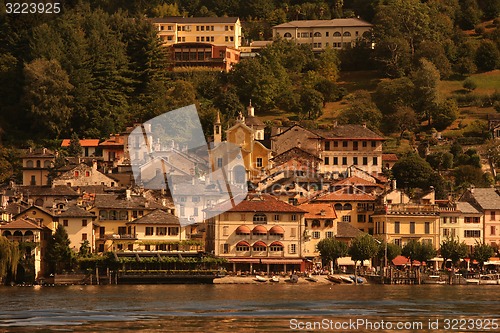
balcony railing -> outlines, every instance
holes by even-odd
[[[389,213],[393,212],[410,213],[436,213],[440,211],[438,205],[426,204],[390,204],[386,206],[380,205],[376,207],[376,211],[383,213],[386,211]]]

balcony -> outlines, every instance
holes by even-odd
[[[380,205],[376,206],[376,212],[380,214],[388,213],[386,214],[397,214],[420,215],[437,215],[440,210],[438,205],[426,204],[390,204],[386,206]]]

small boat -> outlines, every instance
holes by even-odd
[[[442,279],[440,275],[429,275],[428,277],[422,280],[422,283],[425,284],[446,284],[446,281]]]
[[[286,280],[286,282],[293,283],[297,283],[298,281],[298,275],[292,274],[294,275],[291,275],[289,279]]]
[[[480,280],[477,278],[466,278],[465,280],[467,285],[468,284],[479,285]]]
[[[343,282],[341,278],[337,276],[329,275],[328,274],[327,278],[329,281],[339,284]]]
[[[499,276],[495,274],[490,274],[486,275],[481,275],[479,279],[479,284],[484,285],[498,285],[500,281],[499,278]]]
[[[357,279],[354,275],[350,275],[349,277],[353,282],[357,282],[357,284],[360,284],[364,283],[364,279],[360,277],[357,277]]]
[[[306,280],[310,282],[315,282],[319,281],[315,278],[311,276],[309,276],[305,277]]]
[[[255,280],[258,282],[267,282],[267,279],[261,276],[257,275],[256,274]]]
[[[268,280],[271,282],[273,282],[278,283],[279,281],[279,277],[277,276],[272,276],[272,278]]]
[[[340,276],[340,277],[342,281],[343,282],[349,284],[355,283],[354,282],[350,277],[346,276]]]

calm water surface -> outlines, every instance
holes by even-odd
[[[317,284],[297,285],[281,284],[277,285],[264,284],[260,285],[155,285],[133,286],[118,285],[106,286],[26,287],[0,287],[0,332],[133,332],[287,332],[296,331],[371,332],[429,332],[433,331],[472,332],[500,332],[489,320],[495,319],[500,322],[500,286],[458,286],[436,285],[409,286],[403,285],[366,285],[362,286]],[[408,325],[416,325],[411,329],[395,328],[398,322]],[[351,322],[360,323],[356,326],[339,326]],[[438,323],[438,327],[429,327],[429,321]],[[476,321],[464,323],[470,319]],[[387,327],[390,322],[394,327]]]

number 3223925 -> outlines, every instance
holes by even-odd
[[[6,2],[5,5],[7,14],[33,14],[37,13],[42,14],[57,14],[61,12],[61,4],[57,2],[53,3],[49,2],[45,3],[14,3]]]

